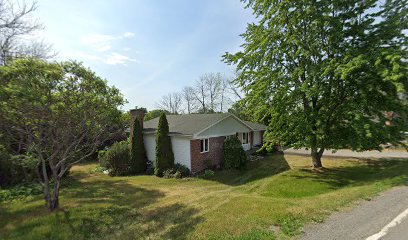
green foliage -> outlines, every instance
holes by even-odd
[[[130,171],[130,155],[129,142],[127,141],[120,141],[122,142],[117,142],[112,145],[109,149],[104,152],[101,156],[100,162],[102,162],[106,163],[106,168],[110,169],[109,170],[109,174],[112,176],[121,176],[128,175]]]
[[[42,186],[38,183],[28,183],[24,184],[21,184],[14,186],[10,188],[2,189],[0,189],[0,202],[4,201],[21,200],[25,199],[29,197],[38,195],[43,193],[42,190]]]
[[[213,170],[207,169],[201,174],[197,176],[200,178],[207,179],[212,177],[216,174],[215,173]]]
[[[276,239],[276,238],[275,234],[271,231],[257,229],[253,229],[253,230],[244,233],[237,237],[233,238],[235,240],[272,240]]]
[[[285,235],[290,236],[292,237],[300,234],[300,232],[302,225],[302,221],[299,219],[293,216],[289,216],[291,217],[284,218],[279,221],[280,227],[281,225],[281,230]]]
[[[143,138],[143,130],[137,118],[134,119],[133,128],[133,132],[131,140],[130,138],[131,144],[131,159],[130,170],[132,174],[145,173],[147,167],[147,163],[146,154]]]
[[[147,121],[155,118],[160,117],[161,113],[169,114],[171,113],[165,110],[157,109],[150,111],[146,113],[144,117],[144,121]]]
[[[214,167],[213,162],[213,160],[209,158],[208,158],[204,160],[204,164],[206,169],[212,169]]]
[[[32,156],[27,154],[25,155],[12,155],[7,152],[4,146],[0,145],[0,186],[6,186],[13,185],[24,182],[29,182],[34,180],[37,176],[38,160]]]
[[[174,155],[172,149],[171,139],[169,135],[169,128],[165,113],[161,113],[159,121],[157,133],[156,138],[156,151],[155,176],[161,176],[162,172],[168,169],[173,168],[174,164]]]
[[[246,168],[248,160],[246,152],[245,152],[239,139],[234,136],[229,138],[225,140],[224,145],[224,151],[225,169],[229,169],[233,168],[242,170]]]
[[[181,177],[187,177],[191,175],[190,171],[188,167],[182,164],[178,163],[176,163],[174,167],[175,170],[181,173]]]
[[[265,138],[268,143],[296,147],[309,147],[316,156],[315,166],[321,166],[320,158],[325,149],[335,149],[348,148],[359,151],[373,149],[380,149],[380,143],[399,143],[402,139],[402,132],[407,131],[407,107],[403,100],[407,95],[408,82],[407,51],[406,47],[407,37],[403,32],[407,25],[406,17],[408,13],[406,1],[400,0],[391,0],[381,4],[378,0],[324,1],[274,1],[250,0],[245,1],[257,17],[258,22],[249,24],[243,36],[245,43],[242,51],[235,54],[227,54],[223,57],[229,64],[236,64],[239,75],[235,82],[247,95],[239,104],[245,108],[245,113],[253,116],[257,121],[270,123]],[[390,118],[386,113],[396,113],[395,118]],[[391,125],[386,125],[386,121],[392,121]],[[377,3],[381,8],[373,8]]]

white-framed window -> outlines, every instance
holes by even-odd
[[[203,153],[208,152],[209,150],[209,139],[207,138],[205,139],[201,139],[200,142],[200,152]]]
[[[242,132],[242,143],[244,144],[248,144],[249,140],[248,141],[249,135],[249,133],[248,132],[244,132],[243,134]]]

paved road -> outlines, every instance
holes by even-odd
[[[391,151],[385,150],[381,152],[377,151],[376,151],[354,152],[350,150],[339,150],[333,154],[331,150],[326,150],[323,155],[328,157],[332,156],[339,157],[345,157],[366,158],[408,158],[408,152],[400,151]],[[310,155],[310,150],[300,149],[288,149],[283,151],[285,152],[283,153],[289,154]]]
[[[374,240],[380,239],[385,240],[408,240],[408,186],[403,187],[397,187],[387,191],[370,201],[363,201],[356,206],[346,210],[332,214],[324,223],[307,225],[304,229],[304,234],[301,239],[306,240],[313,240],[317,239],[326,240],[351,240],[358,239],[367,240],[365,239]]]

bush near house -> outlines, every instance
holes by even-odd
[[[137,118],[135,118],[133,124],[133,132],[131,140],[131,152],[130,171],[132,174],[145,173],[147,168],[146,153],[143,140],[143,135],[142,128]]]
[[[159,121],[156,139],[156,153],[155,176],[162,176],[165,170],[173,168],[174,164],[174,155],[172,149],[171,139],[169,135],[169,128],[167,119],[165,113],[161,113]]]
[[[112,176],[123,176],[129,174],[130,170],[130,156],[129,141],[120,141],[122,142],[117,142],[112,145],[109,149],[99,153],[99,159],[101,166],[109,169],[109,174]]]
[[[231,138],[226,139],[224,143],[224,149],[225,169],[229,169],[233,168],[242,170],[246,168],[248,160],[245,152],[239,139],[235,137],[231,137]]]

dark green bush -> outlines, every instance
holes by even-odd
[[[190,176],[190,171],[188,167],[179,163],[177,163],[176,165],[175,163],[174,169],[175,167],[176,171],[180,172],[181,176],[182,177],[186,177]]]
[[[204,163],[206,169],[210,169],[214,168],[214,165],[212,159],[206,159],[205,158]]]
[[[41,184],[36,183],[27,183],[23,184],[19,184],[10,188],[2,189],[0,189],[0,202],[4,201],[19,200],[24,199],[31,196],[39,195],[43,193]]]
[[[165,113],[161,113],[159,121],[157,133],[156,138],[156,151],[155,174],[157,176],[162,176],[165,170],[173,168],[174,164],[174,155],[172,149],[171,139],[169,135],[169,128]]]
[[[145,173],[147,166],[146,152],[145,150],[143,138],[143,130],[137,118],[135,118],[133,124],[133,132],[131,140],[131,159],[130,170],[132,174]]]
[[[225,140],[224,145],[224,150],[225,168],[229,169],[233,168],[242,170],[246,168],[248,160],[247,155],[242,146],[241,142],[235,136]]]
[[[8,186],[17,184],[25,182],[30,182],[36,179],[37,177],[38,160],[32,156],[26,155],[12,155],[8,153],[4,147],[0,144],[0,186]]]
[[[212,170],[206,169],[208,170],[205,170],[202,174],[198,175],[199,178],[203,178],[206,179],[211,177],[215,175],[215,172]]]
[[[105,152],[99,155],[100,159],[99,158],[100,163],[102,163],[106,164],[105,168],[109,169],[109,174],[112,176],[121,176],[129,174],[130,168],[129,170],[130,155],[129,142],[127,141],[120,141],[122,142],[117,142],[112,145],[109,149],[104,151]]]

